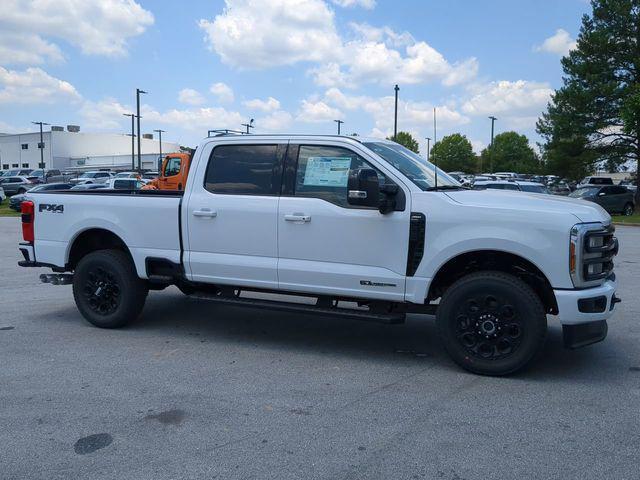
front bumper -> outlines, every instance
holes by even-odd
[[[554,290],[559,312],[558,316],[563,328],[563,335],[565,347],[570,348],[576,348],[598,342],[605,338],[608,330],[607,321],[615,311],[616,304],[621,301],[616,296],[617,283],[614,279],[608,279],[601,286],[578,290]]]

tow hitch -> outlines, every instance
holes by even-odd
[[[40,274],[40,281],[43,283],[49,283],[55,285],[67,285],[73,283],[73,274]]]

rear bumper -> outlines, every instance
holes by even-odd
[[[33,244],[26,242],[20,242],[19,245],[19,249],[22,255],[23,260],[18,262],[18,265],[22,267],[43,267],[50,268],[54,271],[63,273],[64,269],[52,264],[47,263],[37,262],[35,258],[35,253]]]
[[[616,295],[617,283],[613,278],[604,282],[601,286],[580,290],[555,290],[559,319],[563,327],[563,336],[565,348],[577,348],[601,341],[606,337],[608,330],[607,320],[614,314],[616,305],[621,300]]]

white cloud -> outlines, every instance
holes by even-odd
[[[196,106],[201,105],[205,103],[205,98],[196,90],[189,88],[183,88],[178,94],[178,101],[184,104]]]
[[[536,115],[544,109],[552,94],[553,90],[548,83],[535,82],[519,80],[514,82],[506,81],[493,82],[483,85],[475,85],[470,88],[472,95],[462,106],[463,112],[470,115],[480,115],[499,114],[505,112],[512,115],[517,114],[522,114]]]
[[[387,136],[392,132],[394,119],[394,108],[395,100],[393,96],[376,97],[347,95],[335,87],[325,93],[323,101],[330,105],[353,111],[363,111],[369,114],[374,122],[374,133],[378,136]],[[398,103],[398,123],[401,130],[418,131],[426,131],[426,129],[433,128],[433,111],[434,105],[428,102],[409,101],[400,99]],[[456,127],[469,123],[470,119],[449,105],[437,105],[438,125],[444,128]]]
[[[292,115],[288,112],[281,110],[277,110],[264,117],[256,118],[256,129],[260,131],[275,132],[283,132],[289,128],[293,119]]]
[[[545,39],[543,43],[534,47],[534,51],[552,53],[561,56],[565,56],[572,50],[576,48],[576,42],[565,29],[558,29],[554,35]]]
[[[378,83],[386,85],[395,83],[414,84],[439,81],[448,86],[466,82],[477,75],[478,63],[474,57],[452,64],[425,41],[416,41],[409,32],[397,32],[387,26],[376,27],[363,23],[349,23],[353,39],[345,40],[338,34],[333,11],[324,0],[273,0],[266,2],[255,0],[226,0],[226,8],[212,20],[200,20],[199,25],[205,33],[205,40],[210,50],[218,54],[224,63],[243,69],[261,69],[310,61],[315,64],[308,71],[318,85],[329,87],[351,87],[361,83]],[[340,0],[339,5],[348,6],[357,4],[373,6],[374,2],[363,0]]]
[[[182,129],[194,131],[200,133],[203,138],[206,134],[207,130],[218,128],[239,128],[241,123],[245,121],[245,117],[238,112],[227,110],[221,107],[205,107],[185,109],[171,109],[160,112],[145,104],[141,109],[141,114],[145,122],[168,125],[171,125],[177,129]]]
[[[249,109],[254,110],[258,110],[264,112],[272,112],[276,111],[280,109],[280,102],[276,99],[270,96],[266,100],[256,99],[248,100],[243,102],[243,105]]]
[[[83,119],[83,126],[89,129],[100,130],[122,130],[124,125],[127,132],[130,130],[130,119],[125,118],[122,114],[128,114],[133,112],[133,108],[122,104],[112,98],[107,98],[98,102],[89,101],[85,101],[79,111],[79,113]]]
[[[211,93],[217,96],[218,100],[223,103],[232,103],[235,97],[233,90],[229,86],[222,82],[219,82],[211,85],[210,90]]]
[[[50,104],[65,101],[78,101],[82,98],[73,85],[68,82],[58,79],[48,74],[40,68],[28,68],[23,71],[18,71],[10,70],[0,67],[0,104]]]
[[[333,3],[341,7],[345,8],[356,7],[358,6],[369,10],[375,8],[376,4],[376,0],[332,0]]]
[[[50,39],[61,39],[80,49],[84,54],[114,56],[122,56],[127,54],[127,41],[132,37],[142,34],[154,21],[154,16],[133,0],[4,0],[0,20],[0,54],[11,63],[22,63],[37,64],[50,60],[59,61],[62,56],[57,45],[51,43]]]
[[[297,116],[297,120],[308,123],[330,122],[336,119],[340,119],[343,115],[339,109],[331,107],[326,103],[322,101],[303,100],[301,106],[300,110]]]
[[[198,24],[205,33],[205,40],[209,48],[220,56],[224,63],[241,68],[264,68],[282,65],[288,65],[303,61],[323,61],[333,57],[340,46],[340,39],[335,29],[333,12],[323,0],[271,0],[267,2],[259,0],[225,0],[226,6],[221,14],[217,15],[212,21],[201,19]]]

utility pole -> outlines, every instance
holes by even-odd
[[[337,123],[337,134],[340,135],[341,133],[341,124],[342,124],[345,122],[341,120],[335,120],[333,121]]]
[[[145,94],[149,93],[140,89],[136,88],[136,101],[137,111],[136,115],[137,119],[137,135],[138,157],[138,170],[141,170],[141,141],[140,120],[141,116],[140,115],[140,94]]]
[[[159,149],[160,163],[163,161],[162,156],[162,133],[165,132],[164,130],[160,129],[155,129],[154,132],[157,132],[159,136]],[[160,170],[160,168],[157,169]]]
[[[490,116],[488,117],[491,121],[491,134],[490,151],[489,149],[490,155],[490,173],[493,173],[493,154],[494,132],[494,124],[497,119],[495,116]]]
[[[396,141],[397,137],[397,126],[398,106],[398,94],[399,88],[397,84],[396,84],[394,88],[395,94],[395,99],[394,120],[394,135],[393,140]]]
[[[251,128],[255,128],[253,124],[254,124],[254,119],[252,118],[249,123],[242,124],[240,125],[246,127],[246,134],[249,134]]]
[[[429,137],[425,137],[425,138],[427,141],[427,147],[426,158],[427,162],[429,161],[430,151],[430,144],[431,138]]]
[[[50,124],[43,122],[32,122],[32,124],[39,125],[40,137],[40,141],[38,145],[38,147],[40,150],[40,156],[41,158],[39,166],[40,169],[43,169],[43,179],[46,184],[46,177],[44,174],[45,163],[44,160],[44,152],[43,129],[43,125],[50,125]]]
[[[131,166],[133,172],[135,169],[135,137],[136,137],[135,133],[134,120],[136,116],[135,114],[128,114],[124,113],[123,115],[129,117],[131,117],[131,133],[127,135],[132,137],[131,138]]]

